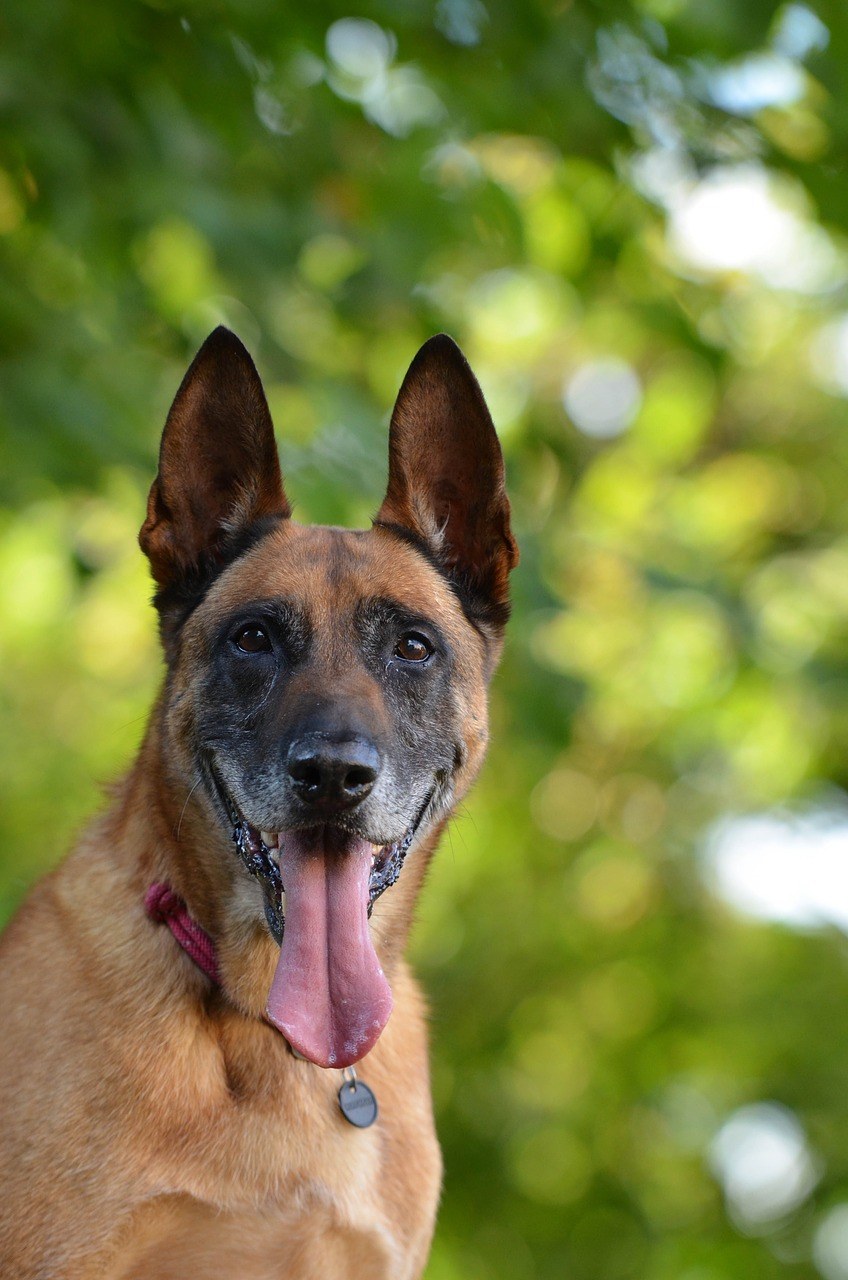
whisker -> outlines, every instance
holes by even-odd
[[[188,794],[180,815],[176,831],[176,839],[179,843],[182,821],[189,802],[194,792],[200,784],[201,779],[199,777]]]

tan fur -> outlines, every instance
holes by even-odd
[[[264,923],[261,889],[237,861],[228,832],[193,786],[192,732],[214,629],[245,601],[281,597],[308,611],[315,637],[309,677],[341,699],[374,697],[373,683],[357,678],[339,619],[350,618],[359,598],[385,596],[436,619],[452,650],[451,696],[464,751],[453,780],[455,801],[466,792],[482,761],[487,739],[486,686],[501,640],[471,625],[443,573],[387,527],[358,532],[301,527],[290,519],[266,441],[264,468],[270,478],[259,513],[281,517],[275,527],[219,574],[169,647],[172,663],[135,764],[67,860],[32,892],[0,941],[0,1278],[10,1280],[415,1280],[423,1273],[434,1226],[442,1170],[430,1100],[424,1003],[403,957],[414,906],[445,818],[413,850],[398,882],[374,904],[371,934],[394,996],[394,1011],[380,1039],[357,1069],[379,1099],[380,1119],[366,1131],[348,1126],[336,1105],[342,1074],[298,1059],[262,1016],[279,952]],[[196,381],[215,356],[248,404],[264,405],[231,335],[216,332],[194,363],[168,419],[188,460],[155,484],[142,540],[161,585],[211,536],[215,492],[202,518],[179,506],[172,490],[192,463],[183,420],[186,405],[198,400]],[[216,988],[180,949],[167,928],[148,919],[143,906],[146,889],[157,879],[171,884],[216,943],[223,983]],[[494,568],[485,572],[502,587],[506,573],[486,547]],[[514,545],[505,537],[502,557],[514,559]],[[388,515],[403,518],[400,498]],[[225,523],[224,498],[215,518]]]
[[[0,1046],[0,1187],[0,1273],[3,1277],[150,1280],[347,1276],[350,1280],[417,1277],[423,1269],[433,1228],[440,1178],[440,1159],[431,1112],[423,1005],[401,954],[430,850],[418,849],[399,882],[374,908],[373,929],[396,1002],[389,1026],[359,1070],[380,1099],[380,1121],[369,1130],[355,1130],[342,1120],[335,1100],[341,1075],[295,1059],[278,1033],[260,1020],[275,962],[276,944],[256,926],[258,887],[242,875],[235,857],[211,858],[209,843],[226,837],[206,830],[178,784],[181,720],[190,697],[194,654],[188,633],[175,687],[158,706],[136,765],[69,859],[37,888],[0,941],[0,998],[5,1016]],[[486,740],[482,642],[475,641],[444,581],[411,550],[378,529],[367,535],[348,535],[353,562],[343,592],[390,590],[401,598],[424,594],[457,646],[463,676],[456,696],[465,700],[469,777],[476,771]],[[331,608],[333,589],[322,577],[322,532],[288,523],[219,580],[188,627],[200,632],[203,611],[225,611],[240,596],[309,590],[320,607]],[[218,943],[225,989],[218,993],[177,947],[168,930],[147,920],[142,905],[145,888],[156,877],[171,881]]]

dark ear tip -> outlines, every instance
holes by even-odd
[[[477,380],[464,353],[452,337],[443,332],[428,339],[420,348],[413,359],[407,374],[407,379],[423,376],[428,377],[459,379],[459,384],[470,383],[477,388]]]
[[[244,345],[235,333],[223,325],[219,325],[208,336],[199,349],[198,354],[212,354],[229,352],[241,355],[248,354]]]
[[[393,414],[393,424],[403,410],[404,402],[410,398],[416,399],[422,394],[433,395],[438,388],[440,393],[457,402],[452,412],[461,414],[470,412],[478,419],[478,426],[487,431],[494,429],[479,383],[465,356],[455,341],[448,334],[440,333],[427,340],[415,355],[404,379]]]
[[[251,355],[236,334],[223,325],[219,325],[207,337],[195,355],[184,380],[184,385],[189,384],[195,376],[204,372],[208,375],[219,376],[228,370],[239,379],[246,375],[250,380],[259,380]]]
[[[466,358],[455,340],[446,333],[440,333],[428,339],[421,347],[416,355],[413,363],[433,360],[442,363],[456,363],[467,364]]]
[[[451,352],[457,352],[461,350],[455,340],[448,334],[444,332],[440,332],[429,338],[422,346],[422,350],[431,348],[435,350],[440,349]]]

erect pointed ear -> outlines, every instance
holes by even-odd
[[[159,588],[157,603],[203,591],[208,582],[244,545],[254,531],[267,527],[269,519],[289,516],[290,508],[284,493],[271,418],[258,373],[246,349],[233,333],[219,326],[203,344],[185,376],[168,415],[161,443],[158,474],[150,491],[146,519],[138,536]]]
[[[388,490],[376,520],[421,543],[454,583],[466,607],[482,621],[502,626],[508,615],[508,574],[518,561],[518,551],[510,529],[510,506],[505,490],[503,457],[497,435],[478,382],[458,346],[445,334],[432,337],[417,353],[406,375],[393,412],[390,429]]]

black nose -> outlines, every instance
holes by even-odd
[[[350,808],[364,800],[373,788],[381,768],[381,757],[375,745],[364,738],[354,737],[338,742],[319,735],[307,735],[295,741],[289,749],[286,764],[293,788],[300,798],[312,805],[338,810]]]

